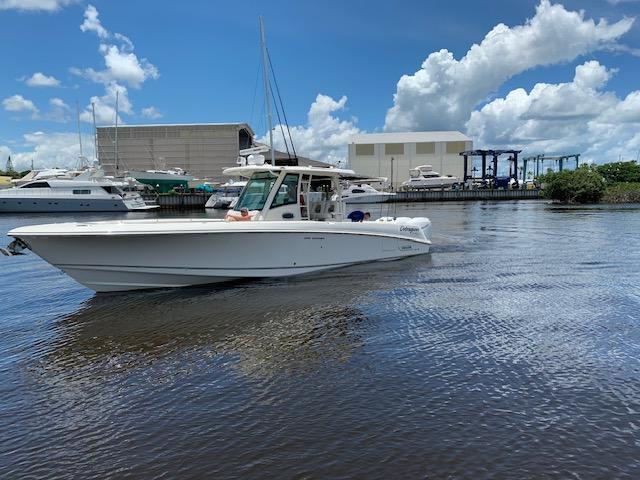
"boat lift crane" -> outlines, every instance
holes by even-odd
[[[539,176],[540,174],[544,174],[544,161],[553,161],[557,163],[558,167],[558,171],[563,171],[565,163],[572,159],[576,160],[575,161],[575,168],[577,169],[579,165],[579,158],[581,154],[571,154],[555,156],[547,156],[543,154],[523,158],[524,168],[525,173],[526,171],[526,166],[528,162],[535,162],[535,176]]]

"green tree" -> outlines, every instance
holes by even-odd
[[[617,162],[600,165],[596,167],[597,172],[604,178],[607,183],[626,182],[640,182],[640,166],[634,161],[628,161],[626,162]]]
[[[595,203],[599,202],[603,195],[605,190],[605,182],[602,176],[597,170],[586,165],[583,165],[576,170],[565,170],[561,172],[550,172],[538,178],[538,180],[542,185],[542,196],[546,198],[566,203]]]

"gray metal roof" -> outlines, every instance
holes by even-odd
[[[215,127],[232,126],[236,126],[248,129],[253,135],[253,131],[249,124],[242,122],[232,122],[228,123],[195,123],[173,124],[119,124],[117,129],[134,128],[149,128],[172,127],[178,127],[211,126]],[[102,126],[97,126],[96,129],[114,129],[116,125],[104,125]]]

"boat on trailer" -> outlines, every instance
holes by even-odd
[[[395,259],[429,253],[431,224],[428,218],[386,217],[364,222],[349,222],[341,196],[341,180],[356,176],[353,171],[334,168],[314,167],[274,166],[266,164],[228,168],[226,175],[250,177],[231,215],[237,218],[244,209],[248,210],[247,221],[196,218],[152,219],[65,223],[19,227],[8,232],[15,240],[7,249],[8,253],[18,253],[26,247],[80,283],[98,292],[107,292],[207,284],[234,280],[307,274],[367,262]]]

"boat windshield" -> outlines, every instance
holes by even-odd
[[[250,180],[247,183],[239,199],[234,208],[235,210],[239,210],[242,208],[246,208],[249,210],[262,210],[271,190],[276,182],[277,176],[271,172],[267,171],[254,173]]]

